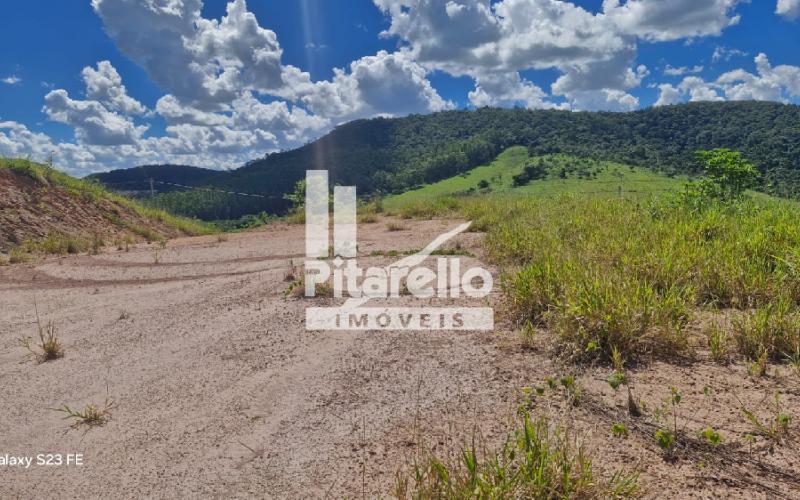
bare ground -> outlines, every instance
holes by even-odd
[[[496,447],[508,433],[516,407],[524,400],[522,388],[543,385],[544,377],[575,373],[583,395],[574,407],[556,390],[535,398],[528,407],[568,426],[586,446],[601,477],[621,468],[640,472],[644,497],[800,497],[800,457],[797,426],[800,421],[800,378],[787,367],[770,366],[767,378],[751,379],[742,365],[719,366],[706,361],[701,351],[691,360],[638,366],[630,372],[634,394],[646,414],[638,419],[627,415],[625,392],[615,393],[606,383],[609,367],[581,369],[557,362],[544,332],[533,348],[525,348],[501,321],[495,333],[309,332],[304,329],[304,308],[334,301],[284,298],[292,263],[300,265],[305,242],[302,226],[273,225],[264,230],[233,235],[221,242],[214,236],[173,240],[165,247],[141,245],[126,253],[110,250],[100,255],[63,258],[0,269],[0,454],[85,453],[83,467],[0,467],[0,497],[56,497],[388,497],[396,478],[423,449],[446,455],[475,435]],[[390,257],[368,257],[372,252],[421,248],[457,221],[402,221],[407,230],[389,232],[384,221],[360,226],[360,266],[397,260]],[[35,334],[34,297],[43,321],[54,320],[66,352],[65,358],[41,364],[25,359],[17,338]],[[666,457],[653,440],[655,410],[672,386],[680,389],[679,425],[683,432],[675,457]],[[739,400],[768,422],[775,391],[780,391],[783,410],[793,416],[789,435],[776,447],[762,435],[751,446],[743,436],[757,431],[742,416]],[[103,426],[73,429],[53,407],[102,404],[107,398],[116,401],[111,420]],[[696,436],[696,430],[711,426],[721,432],[724,444],[712,449]],[[480,257],[480,234],[462,234],[459,242]],[[630,429],[628,438],[612,438],[610,426],[621,420]],[[503,312],[498,291],[492,302]]]

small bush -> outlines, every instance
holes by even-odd
[[[391,222],[387,224],[387,231],[391,232],[395,232],[404,231],[408,229],[407,227],[401,224],[395,222]]]
[[[772,410],[771,418],[767,421],[763,421],[756,416],[754,412],[749,409],[739,400],[740,408],[744,416],[756,429],[756,433],[764,436],[771,440],[775,445],[780,445],[784,439],[788,431],[789,424],[791,423],[791,415],[783,411],[780,399],[780,393],[776,391],[774,401],[774,406]]]

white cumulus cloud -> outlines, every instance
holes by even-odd
[[[491,106],[502,107],[509,107],[521,105],[529,109],[544,109],[561,108],[565,106],[555,104],[546,100],[548,94],[531,82],[523,79],[517,71],[507,73],[493,73],[477,76],[475,89],[468,94],[469,102],[477,107]]]
[[[220,109],[228,105],[244,90],[253,90],[283,97],[294,97],[311,87],[310,76],[293,66],[281,64],[282,49],[274,32],[261,27],[252,13],[248,11],[244,0],[228,2],[226,14],[220,21],[201,17],[202,0],[93,0],[92,5],[103,21],[106,30],[123,52],[143,67],[157,84],[181,101],[199,109],[209,110]]]
[[[374,56],[363,57],[351,63],[349,72],[336,68],[334,78],[330,81],[316,82],[314,89],[301,99],[317,115],[345,120],[376,115],[398,115],[412,113],[424,113],[448,109],[454,106],[442,98],[426,78],[427,71],[412,59],[409,53],[403,51],[391,53],[380,51]]]
[[[86,95],[88,99],[98,101],[110,108],[125,114],[143,114],[148,111],[141,103],[127,94],[127,89],[122,83],[122,78],[109,61],[99,61],[96,69],[89,67],[83,68],[82,75],[86,88]]]
[[[783,16],[791,20],[795,20],[800,18],[800,0],[778,0],[776,8],[776,14]]]
[[[791,99],[800,97],[800,67],[788,65],[773,66],[765,54],[761,53],[755,58],[756,70],[755,74],[740,68],[723,73],[716,80],[710,81],[694,76],[684,78],[682,82],[676,86],[665,84],[659,85],[660,95],[657,105],[672,104],[684,101],[687,95],[690,101],[751,100],[790,102]]]
[[[110,111],[97,101],[75,100],[70,98],[67,92],[61,88],[50,92],[45,97],[45,104],[43,110],[52,120],[72,126],[79,141],[85,144],[112,146],[126,144],[134,144],[148,128],[147,126],[136,126],[133,121],[115,112]]]
[[[633,35],[649,41],[667,41],[702,36],[719,35],[725,28],[740,23],[740,16],[734,12],[736,7],[743,0],[603,0],[603,11],[622,33]]]

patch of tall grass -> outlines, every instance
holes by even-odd
[[[534,418],[523,411],[518,427],[502,448],[496,453],[479,452],[474,444],[461,449],[459,459],[455,460],[431,456],[416,464],[409,475],[398,474],[393,494],[398,498],[439,499],[486,498],[622,498],[635,496],[639,491],[637,474],[617,473],[607,479],[596,477],[591,460],[583,447],[572,438],[566,430],[552,425],[544,417]]]
[[[649,354],[664,355],[679,354],[689,346],[686,327],[696,308],[741,310],[745,316],[734,334],[742,355],[753,358],[765,350],[774,359],[794,350],[799,340],[797,329],[788,327],[800,312],[800,210],[794,203],[768,198],[709,206],[699,211],[677,202],[673,196],[641,200],[565,195],[550,198],[486,197],[447,198],[403,207],[400,212],[416,218],[455,214],[475,221],[487,232],[485,243],[490,258],[504,270],[502,282],[511,317],[520,325],[529,323],[544,326],[557,334],[561,348],[571,357],[609,358],[615,348],[628,360]]]

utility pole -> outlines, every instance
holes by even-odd
[[[150,186],[150,190],[151,198],[154,197],[155,193],[154,192],[154,179],[151,177],[149,180]]]

